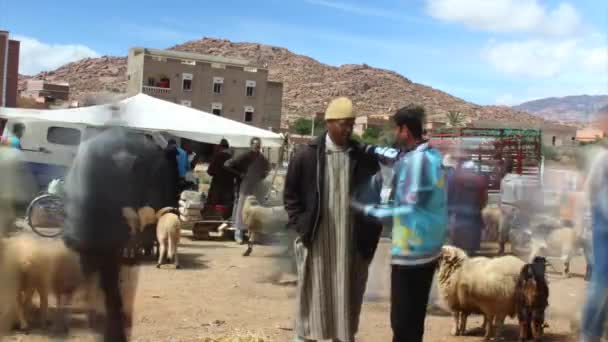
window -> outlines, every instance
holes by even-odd
[[[47,141],[54,144],[72,146],[76,146],[80,144],[81,138],[81,134],[80,130],[72,128],[60,127],[49,127],[47,134]]]
[[[217,63],[212,63],[211,66],[212,68],[219,69],[224,69],[227,67],[223,64]]]
[[[213,80],[213,93],[216,94],[222,94],[223,92],[223,85],[224,79],[221,77],[214,77]]]
[[[246,81],[246,95],[247,97],[251,97],[254,96],[256,83],[255,81]]]
[[[221,116],[222,112],[222,103],[212,103],[212,112],[214,115]]]
[[[196,64],[197,63],[193,60],[183,60],[182,59],[181,64],[188,65],[190,65],[195,66]]]
[[[253,120],[254,108],[251,106],[246,106],[244,110],[244,121],[247,122],[252,122]]]
[[[153,87],[156,85],[156,81],[155,78],[151,77],[149,77],[148,80],[147,85]]]
[[[244,67],[243,71],[244,70],[246,72],[256,73],[257,72],[257,68],[253,67]]]
[[[154,61],[161,62],[165,62],[168,60],[164,57],[156,56],[152,56],[152,60]]]
[[[185,91],[191,91],[192,89],[192,83],[193,75],[189,73],[183,73],[182,76],[182,90]]]
[[[181,105],[189,107],[191,107],[191,101],[189,100],[181,100]]]

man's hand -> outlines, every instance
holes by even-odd
[[[375,206],[361,203],[355,200],[351,200],[351,208],[355,211],[363,214],[367,216]]]

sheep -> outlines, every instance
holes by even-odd
[[[157,220],[156,213],[154,209],[148,206],[144,206],[138,210],[138,214],[140,223],[140,235],[139,239],[140,248],[143,249],[144,255],[149,256],[158,254],[158,247],[156,239],[156,228]],[[156,254],[154,252],[156,246]]]
[[[500,231],[501,231],[503,222],[502,212],[500,208],[496,206],[486,206],[482,211],[482,217],[485,227],[486,233],[490,241],[497,238]]]
[[[541,256],[545,257],[556,256],[560,257],[564,265],[563,274],[566,278],[570,276],[570,262],[579,250],[585,247],[583,239],[577,233],[575,229],[568,227],[557,227],[559,228],[549,230],[548,234],[533,234],[532,237],[529,259],[530,263],[535,257]]]
[[[453,246],[443,246],[438,271],[438,282],[440,293],[454,314],[454,324],[453,333],[459,335],[465,333],[467,316],[472,313],[481,312],[484,316],[485,339],[501,336],[504,320],[507,316],[515,317],[515,302],[514,298],[516,283],[524,262],[514,256],[505,256],[494,258],[479,257],[469,258],[464,251]]]
[[[164,262],[166,256],[169,262],[173,261],[176,269],[180,269],[177,250],[180,239],[181,231],[181,222],[179,218],[179,211],[175,208],[167,207],[158,211],[156,216],[158,220],[157,229],[157,238],[159,246],[159,257],[157,265],[159,269]]]
[[[286,228],[288,217],[286,212],[283,206],[267,207],[262,207],[255,196],[250,195],[245,200],[242,211],[243,221],[248,228],[249,232],[248,247],[242,256],[249,256],[252,252],[256,236],[257,233],[270,234],[275,234],[281,232],[287,233]]]
[[[124,255],[125,259],[130,263],[134,264],[137,260],[139,243],[138,241],[138,237],[140,234],[141,229],[141,225],[138,213],[134,209],[130,207],[123,207],[122,210],[122,214],[126,221],[128,225],[129,231],[129,240],[125,248]]]
[[[459,279],[463,264],[468,257],[464,251],[455,247],[445,246],[442,251],[436,277],[440,295],[448,306],[453,311],[454,317],[454,325],[452,331],[452,335],[458,336],[466,334],[466,321],[469,314],[482,314],[479,308],[463,301],[458,296]],[[484,316],[484,322],[482,326],[485,328],[486,321]]]
[[[516,307],[517,315],[519,322],[519,337],[520,341],[526,341],[532,336],[535,341],[539,341],[542,336],[545,322],[544,315],[546,308],[548,304],[549,290],[545,276],[545,271],[546,259],[542,257],[535,257],[532,263],[526,264],[522,269],[515,289]]]
[[[47,324],[48,294],[54,294],[60,314],[56,322],[56,328],[65,329],[65,320],[64,322],[65,307],[78,287],[83,284],[84,278],[80,265],[80,259],[77,253],[66,247],[62,240],[45,240],[36,238],[27,234],[19,234],[4,241],[4,251],[3,259],[7,262],[14,263],[16,271],[13,275],[17,277],[17,286],[15,295],[16,301],[15,309],[20,329],[25,330],[29,329],[29,323],[26,317],[34,291],[40,296],[40,319],[43,324]]]

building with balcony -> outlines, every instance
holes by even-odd
[[[133,95],[141,92],[162,99],[194,108],[265,129],[280,130],[283,89],[282,83],[268,80],[268,70],[253,65],[246,60],[185,52],[140,48],[130,48],[128,59],[128,94]]]
[[[20,45],[19,41],[9,39],[9,32],[0,30],[0,107],[16,107],[17,103],[18,85],[19,57]]]

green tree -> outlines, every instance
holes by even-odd
[[[299,117],[290,127],[290,131],[297,134],[304,135],[310,135],[312,128],[312,119],[307,118],[303,117]],[[315,124],[314,131],[315,137],[319,135],[324,131],[323,120],[315,118]]]
[[[311,130],[311,122],[313,122],[309,119],[300,117],[291,125],[291,131],[294,133],[302,135],[306,135],[310,134]]]
[[[446,115],[447,122],[449,126],[454,127],[463,127],[465,124],[465,116],[462,112],[456,111],[449,111]]]
[[[559,161],[560,157],[558,152],[555,148],[551,146],[543,145],[541,149],[541,152],[544,157],[548,160]]]
[[[366,129],[361,136],[353,134],[354,139],[367,144],[371,144],[385,146],[389,146],[393,144],[394,140],[394,134],[392,130],[390,125],[387,124],[386,126],[381,128],[372,126]]]
[[[377,127],[373,126],[370,126],[363,132],[362,137],[364,140],[377,141],[379,138],[381,133],[381,129]]]

